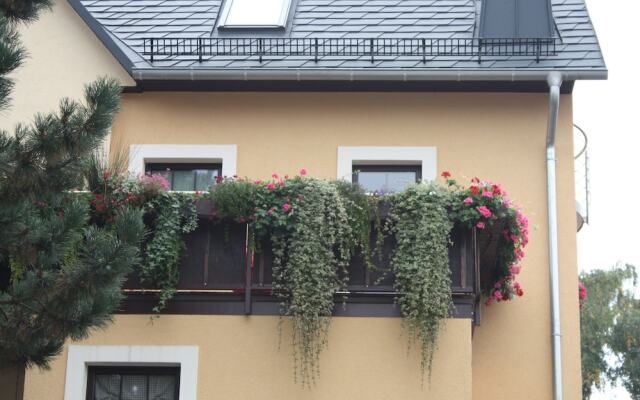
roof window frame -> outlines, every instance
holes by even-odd
[[[227,20],[231,11],[234,1],[250,1],[248,0],[226,0],[223,5],[218,25],[218,29],[228,30],[238,30],[261,29],[286,29],[290,14],[293,6],[294,0],[281,0],[282,2],[280,16],[276,24],[229,24]]]

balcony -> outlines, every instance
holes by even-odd
[[[163,312],[173,314],[279,315],[279,303],[272,291],[272,255],[268,239],[262,241],[255,252],[248,247],[248,225],[244,224],[219,221],[211,218],[212,204],[207,200],[198,200],[199,225],[197,229],[185,237],[186,248],[180,268],[180,277],[175,295]],[[451,235],[452,242],[449,251],[453,305],[450,315],[455,318],[471,318],[476,325],[480,323],[479,302],[482,281],[491,282],[495,250],[499,228],[480,231],[455,226]],[[380,254],[373,257],[374,268],[368,268],[361,255],[354,257],[348,268],[349,284],[345,291],[336,293],[334,316],[401,317],[400,310],[394,300],[399,294],[393,288],[394,277],[390,267],[390,259],[394,246],[393,237],[385,237]],[[143,288],[135,271],[129,277],[124,286],[126,298],[119,312],[133,314],[150,313],[157,300],[155,296],[156,290]],[[376,234],[372,232],[371,237],[372,249],[376,242]],[[381,210],[382,219],[387,215],[383,206]]]

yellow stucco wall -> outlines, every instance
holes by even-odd
[[[40,19],[35,23],[19,26],[20,35],[28,56],[20,67],[10,76],[16,84],[11,96],[13,100],[9,109],[0,112],[0,129],[12,130],[16,123],[27,123],[33,120],[33,116],[38,112],[56,111],[61,98],[68,97],[78,100],[82,99],[84,85],[101,76],[109,76],[117,79],[125,85],[130,85],[134,82],[127,73],[65,0],[55,0],[53,10],[42,13]]]
[[[117,316],[115,323],[105,331],[95,333],[81,345],[199,345],[198,399],[241,399],[245,400],[282,399],[434,399],[471,400],[471,327],[469,319],[450,319],[444,328],[434,362],[435,366],[430,384],[427,378],[422,385],[418,358],[416,352],[407,353],[407,342],[401,328],[400,320],[395,318],[334,318],[330,329],[329,348],[321,355],[321,375],[315,387],[310,390],[294,383],[292,361],[286,322],[279,351],[279,338],[277,334],[278,317],[242,316],[164,316],[151,320],[149,316]],[[51,371],[29,371],[25,383],[25,400],[62,399],[64,394],[66,351],[53,363]]]

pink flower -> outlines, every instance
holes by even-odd
[[[471,204],[473,203],[473,199],[470,197],[466,197],[463,201],[464,204]]]
[[[281,186],[285,186],[285,184],[286,184],[284,180],[281,180],[277,183]]]
[[[509,199],[505,199],[502,201],[502,205],[506,207],[509,207],[511,205],[511,201]]]
[[[485,302],[486,307],[487,306],[490,306],[493,302],[494,301],[493,298],[489,297]]]
[[[486,225],[485,222],[481,221],[479,221],[476,225],[477,228],[480,229],[485,229]]]
[[[307,174],[307,170],[304,168],[302,168],[299,172],[301,176],[306,176]]]
[[[492,212],[485,206],[479,206],[478,208],[477,206],[477,210],[483,217],[487,218],[489,218],[492,216]]]
[[[494,294],[494,298],[499,301],[503,299],[503,295],[502,292],[499,291],[495,291]]]
[[[254,183],[255,185],[259,185],[263,182],[260,180],[255,180]]]
[[[490,191],[485,189],[482,193],[483,198],[484,197],[489,198],[493,197],[493,193]]]
[[[279,175],[277,173],[273,173],[272,176],[273,179],[279,179]]]
[[[579,299],[580,305],[581,307],[583,303],[587,296],[587,289],[583,282],[579,282],[578,286],[579,294]]]
[[[269,209],[268,211],[267,209],[267,215],[269,215],[269,216],[273,214],[273,209]]]
[[[275,188],[275,184],[274,186],[273,182],[269,182],[267,186],[267,189],[272,190]]]
[[[282,205],[282,209],[286,212],[291,208],[290,204],[288,203],[286,203]]]
[[[139,181],[142,185],[150,187],[157,186],[165,190],[168,190],[170,186],[169,182],[163,175],[157,174],[142,174],[137,177]]]
[[[510,269],[511,274],[516,275],[520,273],[521,269],[521,267],[515,264],[511,266]]]

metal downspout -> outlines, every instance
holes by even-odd
[[[562,83],[561,73],[550,73],[547,79],[549,87],[549,105],[548,126],[546,146],[547,180],[548,218],[549,240],[549,256],[552,336],[553,368],[553,378],[554,400],[563,400],[562,370],[561,327],[560,317],[559,284],[558,241],[557,212],[556,173],[556,133],[560,96],[560,87]]]

